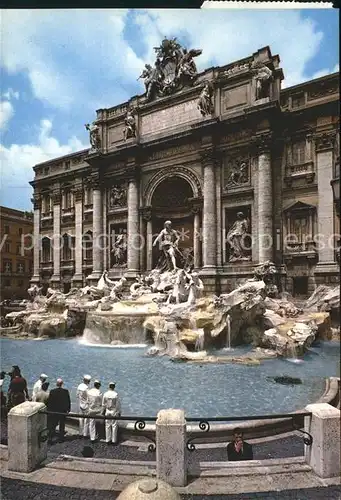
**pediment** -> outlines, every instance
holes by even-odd
[[[316,206],[302,202],[303,201],[298,201],[288,205],[286,208],[284,208],[283,212],[288,212],[305,211],[309,211],[316,210]]]

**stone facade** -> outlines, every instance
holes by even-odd
[[[0,294],[1,300],[12,299],[21,299],[28,298],[27,292],[32,274],[34,257],[32,247],[33,216],[32,212],[25,212],[5,207],[0,207],[1,259],[0,284]],[[37,220],[37,227],[39,230],[39,221]],[[36,259],[37,267],[40,260]]]
[[[149,270],[157,263],[158,249],[152,248],[152,241],[166,219],[171,219],[181,236],[180,248],[193,255],[194,266],[201,272],[207,291],[228,292],[243,279],[251,276],[255,264],[272,259],[279,269],[279,285],[295,295],[307,295],[320,283],[335,283],[338,279],[339,202],[338,198],[339,156],[338,73],[281,90],[283,74],[278,57],[265,47],[244,59],[222,67],[215,67],[198,74],[194,85],[185,87],[170,95],[149,100],[143,94],[112,108],[98,110],[95,123],[99,146],[35,166],[34,192],[35,202],[34,219],[36,240],[44,241],[41,252],[34,252],[34,281],[60,287],[66,291],[73,285],[80,286],[87,276],[94,283],[105,268],[112,278],[124,274],[133,277]],[[248,248],[233,258],[228,233],[235,239],[234,228],[238,213],[242,213],[249,229]],[[203,88],[208,82],[212,83],[212,114],[202,115],[196,107]],[[252,69],[253,62],[270,70],[271,76],[264,96]],[[135,109],[134,136],[124,135],[128,109]],[[69,244],[58,249],[54,242],[59,235]],[[126,254],[119,246],[126,243]]]

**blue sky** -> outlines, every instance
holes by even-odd
[[[33,177],[32,167],[38,163],[88,147],[88,136],[83,124],[95,119],[95,109],[116,105],[143,91],[143,83],[136,81],[145,63],[154,61],[153,47],[159,44],[163,36],[176,37],[189,48],[202,48],[204,53],[197,59],[199,70],[215,65],[223,65],[248,56],[261,47],[269,45],[273,54],[279,53],[285,77],[284,86],[291,86],[338,70],[338,9],[236,10],[200,10],[196,11],[172,10],[71,10],[2,10],[1,104],[0,111],[0,154],[1,176],[0,204],[20,209],[30,209],[32,192],[28,183]]]

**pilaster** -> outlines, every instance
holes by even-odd
[[[138,172],[135,163],[131,162],[128,166],[127,170],[128,180],[128,198],[127,202],[128,208],[127,233],[127,274],[132,277],[137,275],[139,271],[140,257],[140,252],[143,242],[139,232],[139,185]]]
[[[215,152],[213,148],[207,148],[201,152],[201,160],[204,172],[203,206],[203,272],[211,272],[215,273],[217,252],[217,220],[216,197],[215,170]]]
[[[33,198],[34,211],[33,224],[34,224],[33,231],[33,275],[30,281],[33,284],[38,284],[40,281],[40,224],[41,204],[42,200],[40,194],[36,193]]]
[[[53,235],[51,243],[52,243],[53,255],[53,274],[51,278],[51,287],[58,289],[60,285],[60,257],[62,245],[61,228],[60,230],[61,220],[61,194],[60,187],[56,186],[52,192],[53,212]]]
[[[258,202],[258,248],[259,262],[261,263],[269,260],[273,261],[273,195],[272,178],[271,155],[271,145],[272,135],[269,133],[254,137],[254,145],[256,149],[258,160],[258,181],[257,186],[258,190],[258,194],[257,198]]]
[[[72,279],[72,286],[79,287],[83,286],[83,274],[82,270],[83,258],[83,253],[82,251],[83,243],[82,239],[83,235],[83,189],[82,185],[76,185],[73,190],[73,194],[75,203],[75,273]]]

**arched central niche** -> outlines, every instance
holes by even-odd
[[[164,211],[170,213],[179,211],[184,212],[189,209],[188,199],[193,197],[193,191],[187,180],[177,176],[173,177],[169,177],[158,184],[152,196],[152,207],[158,212]]]
[[[179,249],[185,253],[193,251],[193,226],[194,220],[189,201],[194,195],[192,187],[188,181],[182,177],[174,175],[163,180],[156,186],[151,198],[153,239],[154,239],[163,227],[165,220],[171,220],[173,228],[180,233]],[[153,265],[156,265],[159,255],[159,247],[153,247]]]

